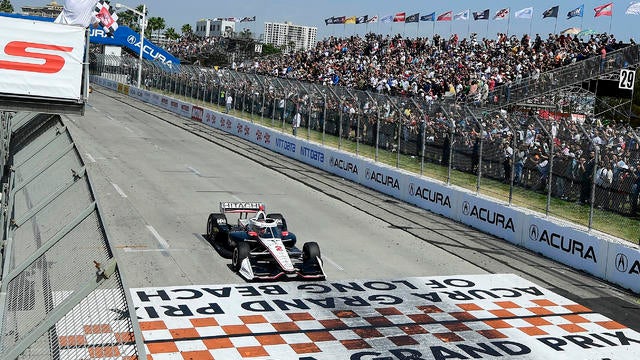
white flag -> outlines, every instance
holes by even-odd
[[[94,15],[94,9],[99,0],[66,0],[62,11],[54,22],[69,25],[76,25],[84,27],[88,27],[90,25],[99,22]]]
[[[515,17],[517,18],[528,19],[532,19],[533,15],[533,7],[529,7],[516,11],[515,13]]]
[[[470,15],[469,9],[466,10],[453,15],[453,20],[468,20],[469,18],[469,13]]]
[[[640,2],[636,1],[632,1],[625,12],[625,14],[636,15],[640,15]]]

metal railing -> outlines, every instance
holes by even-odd
[[[297,136],[436,179],[492,196],[500,200],[529,208],[634,241],[640,240],[640,228],[636,219],[638,191],[629,181],[640,174],[632,168],[640,159],[640,144],[634,130],[622,123],[616,123],[595,113],[595,94],[562,87],[546,96],[552,104],[543,112],[524,107],[511,107],[507,113],[496,106],[482,107],[449,100],[430,102],[415,98],[397,97],[336,86],[326,86],[283,78],[183,65],[178,72],[167,72],[159,65],[152,62],[143,62],[143,83],[145,88],[223,111],[227,96],[232,95],[232,111],[235,115],[286,132],[292,132],[291,120],[296,111],[302,114],[302,128],[297,130]],[[97,55],[92,74],[122,80],[135,79],[137,59],[108,57]],[[556,70],[553,76],[578,83],[595,75],[589,68],[594,64],[587,62]],[[637,61],[637,46],[609,55],[614,59],[621,53],[625,60],[618,66],[628,66],[630,61]],[[614,174],[604,182],[587,173],[593,168],[607,168]],[[594,145],[592,139],[596,139],[602,154],[588,168],[590,151]],[[585,200],[582,189],[597,184],[595,195]],[[549,84],[539,82],[537,89],[546,92],[554,88]],[[570,115],[576,112],[585,116],[578,120]],[[624,223],[630,226],[611,226],[612,223]],[[606,68],[608,72],[613,72],[614,63]],[[579,164],[581,157],[585,157],[585,166]],[[516,98],[521,99],[519,90],[515,89]],[[623,157],[624,166],[618,164]]]
[[[11,168],[8,180],[4,229],[4,258],[0,297],[0,359],[43,359],[112,358],[135,359],[144,351],[136,319],[128,314],[135,314],[110,247],[107,234],[86,168],[69,132],[59,115],[27,113],[18,113],[11,121],[11,143],[8,160]]]

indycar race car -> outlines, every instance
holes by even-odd
[[[221,202],[220,207],[220,213],[210,213],[207,223],[207,236],[209,240],[217,249],[232,252],[232,268],[247,280],[275,280],[280,278],[293,279],[306,279],[321,280],[325,279],[325,275],[319,247],[316,242],[305,242],[301,250],[296,247],[296,235],[288,231],[286,219],[280,213],[266,214],[264,204],[259,202]],[[236,225],[229,224],[226,217],[227,213],[237,213],[239,217]],[[253,218],[248,216],[254,214]]]

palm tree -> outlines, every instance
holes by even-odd
[[[194,33],[190,24],[183,24],[181,28],[182,36],[185,37],[192,37],[190,36]]]
[[[173,27],[169,27],[164,33],[165,37],[168,39],[172,40],[176,40],[180,37],[179,35]]]
[[[129,10],[127,10],[122,12],[118,13],[118,24],[130,27],[133,31],[138,32],[140,31],[139,22],[139,16],[135,13]],[[140,13],[143,11],[144,5],[139,5],[134,9]],[[148,7],[146,12],[145,17],[148,13]]]
[[[165,29],[166,25],[165,19],[161,17],[152,17],[150,18],[149,19],[149,27],[150,31],[157,31],[157,39],[159,40],[160,36],[160,32]]]
[[[0,12],[11,13],[13,13],[14,9],[10,1],[11,0],[2,0],[0,3]]]

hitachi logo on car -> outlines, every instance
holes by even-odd
[[[593,246],[589,245],[587,246],[582,242],[560,234],[544,229],[540,232],[536,224],[531,224],[529,231],[529,239],[545,243],[549,247],[557,249],[571,255],[576,255],[585,260],[590,260],[594,263],[597,263],[596,255]]]
[[[389,175],[386,175],[380,172],[367,168],[365,174],[366,179],[396,189],[400,190],[398,180],[393,177]]]
[[[341,159],[331,157],[329,162],[332,167],[336,167],[342,170],[356,174],[358,174],[358,170],[357,165],[350,162],[345,161]]]
[[[222,204],[222,207],[226,209],[251,209],[253,208],[258,209],[262,203],[256,202],[226,202]]]
[[[463,204],[462,211],[464,215],[476,218],[481,221],[491,224],[495,225],[505,230],[509,229],[510,230],[515,233],[513,221],[511,217],[507,217],[500,213],[485,208],[479,207],[476,205],[471,206],[466,200]]]
[[[409,194],[412,196],[417,197],[430,202],[451,208],[450,197],[441,193],[430,189],[426,187],[421,187],[411,183],[409,186]]]

